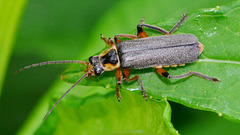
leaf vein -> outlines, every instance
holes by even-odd
[[[205,59],[198,59],[197,62],[207,62],[220,63],[234,64],[240,65],[240,62],[238,61],[224,60],[211,59],[206,57]]]

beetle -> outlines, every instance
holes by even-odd
[[[53,109],[66,94],[82,80],[86,77],[97,76],[101,75],[105,71],[111,71],[116,70],[116,77],[117,81],[116,86],[116,95],[119,102],[121,98],[120,91],[120,87],[122,80],[127,82],[137,80],[143,95],[146,101],[148,96],[144,88],[141,80],[138,74],[128,80],[131,68],[132,69],[155,68],[158,74],[166,78],[170,79],[185,78],[191,75],[195,75],[211,81],[216,82],[220,81],[219,79],[212,77],[207,76],[197,72],[191,71],[185,74],[176,76],[172,76],[162,68],[166,67],[170,67],[183,66],[187,63],[192,63],[198,59],[203,50],[203,45],[198,41],[197,37],[191,34],[187,34],[171,35],[184,21],[187,17],[187,13],[185,13],[175,26],[169,31],[167,31],[162,28],[144,23],[144,16],[141,21],[141,22],[137,27],[137,35],[119,34],[114,36],[114,40],[111,38],[108,39],[101,34],[101,38],[106,44],[110,46],[109,48],[103,51],[98,55],[89,57],[89,62],[83,61],[74,60],[52,61],[44,62],[30,65],[18,70],[17,73],[29,68],[39,66],[52,64],[73,63],[79,63],[84,64],[88,67],[85,70],[85,74],[68,90],[62,96],[51,108],[44,118],[45,120]],[[160,36],[149,37],[143,28],[146,27],[155,30],[165,35]],[[132,40],[122,41],[119,37],[128,38]],[[123,72],[120,70],[123,69]]]

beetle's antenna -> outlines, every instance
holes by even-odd
[[[15,72],[15,74],[16,74],[26,69],[28,69],[34,67],[46,65],[54,64],[58,64],[73,63],[81,63],[87,65],[88,63],[89,62],[74,60],[60,60],[58,61],[51,61],[38,63],[26,66],[23,68],[22,68]]]
[[[64,93],[57,101],[51,108],[45,116],[43,120],[45,120],[54,108],[66,94],[72,90],[72,88],[73,88],[79,83],[86,77],[88,76],[88,74],[84,74],[75,84],[71,86],[71,88]]]

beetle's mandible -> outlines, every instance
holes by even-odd
[[[16,73],[29,68],[39,66],[52,64],[71,63],[81,63],[86,65],[85,74],[63,95],[52,107],[44,118],[45,120],[52,110],[65,95],[83,79],[86,77],[97,76],[101,75],[105,71],[111,71],[116,70],[116,77],[117,81],[116,90],[116,95],[119,102],[121,98],[120,91],[120,87],[122,80],[127,82],[137,80],[140,86],[143,96],[146,101],[148,96],[144,88],[141,80],[139,76],[137,75],[129,79],[130,69],[155,68],[160,75],[169,79],[174,78],[183,78],[187,77],[191,75],[195,75],[214,82],[220,81],[219,79],[207,76],[197,72],[191,71],[185,74],[176,76],[172,76],[162,68],[165,67],[171,67],[182,66],[187,63],[191,63],[197,60],[199,56],[203,50],[203,46],[194,35],[190,34],[171,35],[184,21],[187,17],[187,13],[185,13],[177,24],[169,31],[167,31],[159,27],[147,24],[145,24],[143,18],[140,23],[137,27],[137,35],[119,34],[114,37],[114,40],[110,38],[108,39],[101,35],[101,39],[108,45],[110,45],[110,48],[100,53],[100,55],[90,57],[89,62],[83,61],[74,60],[52,61],[44,62],[30,65],[23,68],[17,71]],[[155,30],[164,34],[163,36],[148,37],[147,33],[144,31],[143,27],[146,27]],[[132,39],[132,40],[123,41],[118,37],[122,37]],[[121,73],[121,69],[123,69],[123,73]]]

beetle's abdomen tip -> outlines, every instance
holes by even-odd
[[[203,44],[202,45],[199,41],[199,45],[200,49],[199,54],[201,54],[204,49]]]

